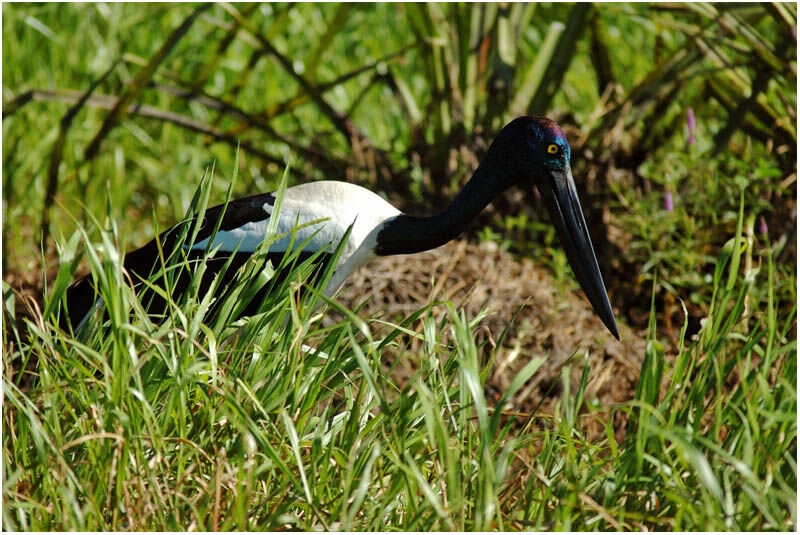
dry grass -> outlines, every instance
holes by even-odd
[[[501,250],[492,242],[478,244],[457,240],[437,249],[417,254],[378,258],[353,275],[338,299],[348,307],[361,306],[360,317],[375,317],[394,322],[401,321],[429,302],[448,300],[465,309],[469,317],[475,317],[484,309],[490,311],[475,331],[478,343],[488,343],[483,352],[484,363],[505,328],[510,327],[486,383],[487,398],[497,401],[521,368],[534,357],[546,357],[546,362],[505,408],[513,412],[551,414],[562,392],[561,371],[574,356],[570,372],[572,392],[580,380],[583,353],[588,351],[589,379],[585,398],[605,407],[633,399],[638,375],[645,349],[645,333],[620,324],[621,341],[611,336],[581,293],[564,289],[546,269],[525,258],[519,259]],[[10,274],[7,281],[17,292],[17,319],[29,316],[31,303],[42,301],[41,280],[31,280],[23,274]],[[401,387],[417,368],[417,355],[421,354],[421,341],[407,336],[404,352],[393,355],[401,360],[391,373]],[[591,435],[604,432],[602,424],[593,418],[584,430]],[[617,411],[615,426],[620,440],[624,428],[623,413]],[[445,306],[434,306],[437,324],[446,317]],[[419,321],[413,326],[419,333],[423,327]]]
[[[504,328],[511,325],[487,381],[487,393],[496,400],[523,366],[534,357],[546,357],[547,361],[512,400],[509,410],[523,413],[540,412],[550,414],[562,391],[560,377],[563,368],[573,356],[577,356],[570,377],[574,391],[580,379],[583,352],[588,351],[589,380],[585,399],[607,406],[633,399],[638,375],[645,350],[644,333],[635,331],[624,324],[620,325],[621,341],[614,340],[581,294],[560,288],[548,270],[526,259],[518,260],[492,243],[479,245],[459,240],[432,251],[412,255],[379,258],[357,272],[339,296],[341,301],[351,307],[364,302],[361,317],[376,316],[392,321],[406,317],[429,301],[448,300],[465,309],[469,317],[475,317],[483,308],[491,311],[476,330],[478,342],[489,342],[483,356],[485,362]],[[393,377],[402,385],[415,368],[415,355],[420,354],[422,341],[408,337],[400,365],[394,368]],[[586,421],[589,434],[604,432],[598,421]],[[434,312],[438,323],[446,316],[445,306],[436,306]],[[622,431],[624,421],[614,422],[619,435]],[[412,327],[421,332],[421,321]]]

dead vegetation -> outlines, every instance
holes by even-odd
[[[546,269],[525,258],[517,259],[491,242],[477,244],[461,239],[434,250],[417,254],[378,258],[354,274],[338,297],[349,308],[360,306],[359,316],[399,322],[430,302],[452,301],[459,308],[463,307],[469,317],[475,317],[483,310],[489,311],[476,330],[478,345],[485,343],[482,357],[485,363],[505,328],[509,328],[486,383],[487,398],[496,402],[520,369],[534,357],[546,357],[546,362],[505,408],[511,412],[524,415],[536,412],[549,415],[562,392],[561,375],[565,365],[570,364],[570,379],[574,388],[580,379],[584,353],[588,354],[589,378],[585,397],[605,407],[632,399],[645,347],[644,332],[620,323],[620,342],[611,336],[580,292],[563,289]],[[31,305],[42,300],[41,280],[29,280],[23,274],[10,274],[6,281],[17,291],[16,316],[19,320],[31,313]],[[392,377],[402,386],[414,372],[422,341],[407,336],[403,350],[394,356],[399,360]],[[433,311],[438,324],[446,313],[444,305],[436,305]],[[419,331],[422,325],[418,322],[411,327]],[[372,324],[376,332],[382,331],[377,324]],[[449,333],[440,333],[445,341]]]
[[[496,401],[520,369],[534,357],[545,357],[547,361],[504,409],[525,416],[537,410],[542,414],[550,414],[562,392],[560,374],[571,358],[570,377],[573,387],[580,381],[584,352],[588,352],[589,380],[584,399],[598,402],[604,407],[633,399],[645,346],[644,334],[620,324],[621,341],[617,341],[608,332],[582,295],[574,291],[562,290],[545,268],[523,258],[518,260],[492,243],[476,244],[461,239],[434,250],[412,255],[379,258],[356,272],[338,298],[349,307],[364,304],[359,313],[363,318],[375,316],[392,321],[407,317],[425,303],[448,300],[465,309],[469,318],[477,316],[482,309],[490,312],[476,330],[478,343],[489,342],[482,355],[485,363],[493,346],[507,325],[509,329],[486,383],[487,396]],[[408,337],[404,351],[395,357],[403,360],[394,369],[393,378],[403,385],[414,372],[416,359],[421,352],[421,341]],[[438,324],[446,313],[444,306],[435,306],[434,312]],[[602,432],[602,426],[587,421],[591,431]],[[418,321],[412,328],[420,330],[422,325]],[[622,426],[619,421],[615,427],[620,434]]]

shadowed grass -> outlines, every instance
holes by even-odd
[[[517,5],[214,5],[185,27],[193,6],[3,4],[3,67],[3,320],[3,521],[8,530],[348,529],[368,530],[575,529],[796,530],[796,97],[795,12],[779,4]],[[649,341],[633,401],[609,407],[587,400],[588,366],[576,384],[564,368],[559,406],[552,414],[507,412],[503,406],[542,363],[532,358],[498,399],[484,394],[491,366],[502,347],[475,344],[483,314],[471,316],[448,302],[441,322],[430,305],[377,331],[388,323],[322,298],[308,262],[281,261],[292,273],[248,320],[233,322],[243,304],[272,274],[254,259],[220,303],[193,290],[170,305],[164,322],[149,317],[121,268],[122,248],[139,243],[166,223],[203,212],[209,200],[275,189],[283,162],[295,153],[294,179],[335,178],[365,184],[416,210],[418,201],[441,205],[476,164],[495,128],[511,112],[555,116],[569,132],[575,173],[604,270],[615,305],[632,326],[649,324]],[[549,262],[563,288],[573,281],[551,227],[536,216],[536,199],[525,197],[503,221],[483,231],[503,246]],[[56,321],[62,295],[84,257],[106,305],[78,333],[59,333]],[[47,294],[29,318],[19,317],[17,284],[28,276]],[[408,381],[398,383],[385,370],[390,354],[422,363]],[[208,173],[196,191],[196,173],[213,162],[243,177],[232,186]],[[607,414],[605,440],[588,440],[584,424]],[[317,300],[341,314],[342,321],[325,327]],[[183,258],[165,249],[162,260],[172,279]],[[62,248],[54,250],[31,230],[43,227]],[[697,124],[690,143],[685,135],[689,107]],[[413,336],[425,342],[410,356],[407,339]],[[102,138],[96,157],[86,158],[87,147]],[[612,424],[626,414],[626,431]],[[57,256],[61,269],[47,281]]]
[[[725,248],[717,263],[715,306],[696,340],[684,340],[670,374],[660,342],[650,341],[634,401],[611,409],[630,412],[628,435],[618,444],[610,418],[605,441],[590,444],[582,435],[580,422],[598,408],[583,402],[589,368],[573,392],[565,367],[561,402],[552,418],[537,413],[524,423],[502,412],[502,407],[544,362],[537,358],[525,366],[495,406],[484,396],[484,383],[493,359],[480,366],[474,332],[482,317],[468,318],[449,303],[446,321],[438,326],[425,306],[380,340],[371,335],[371,322],[319,294],[325,277],[300,294],[311,266],[305,261],[264,302],[258,315],[232,325],[227,320],[204,323],[210,298],[193,294],[172,305],[167,321],[152,323],[123,277],[113,224],[100,245],[86,244],[94,273],[106,275],[100,288],[109,316],[97,315],[75,336],[58,331],[51,320],[36,316],[4,331],[4,525],[18,530],[339,529],[343,530],[638,529],[792,530],[796,524],[796,343],[786,340],[795,318],[776,323],[771,252],[761,267],[737,276],[744,246]],[[424,341],[418,373],[400,385],[379,371],[382,350],[401,349],[410,327],[421,322]],[[247,269],[221,308],[232,311],[258,277]],[[343,321],[323,328],[316,299],[341,312]],[[203,180],[187,215],[203,213],[211,180]],[[6,293],[4,314],[13,321],[13,294]],[[745,315],[744,295],[757,314]]]

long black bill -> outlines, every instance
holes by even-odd
[[[610,332],[619,340],[618,330],[582,211],[571,171],[568,166],[565,171],[548,172],[544,180],[538,181],[540,190],[571,266],[576,277],[594,309]]]

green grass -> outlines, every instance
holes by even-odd
[[[482,317],[468,318],[449,302],[446,323],[437,326],[427,306],[378,339],[372,333],[374,322],[328,301],[345,319],[325,328],[313,303],[324,280],[301,298],[298,283],[308,275],[304,264],[262,305],[262,313],[233,326],[229,320],[207,321],[208,298],[191,294],[161,323],[150,322],[130,287],[122,283],[113,225],[100,245],[88,244],[93,272],[106,274],[99,290],[110,312],[106,321],[100,313],[76,335],[61,332],[42,316],[4,333],[4,526],[17,530],[223,529],[458,530],[523,529],[791,530],[796,524],[796,342],[790,340],[795,315],[777,321],[772,257],[768,250],[761,268],[740,274],[745,240],[732,240],[717,261],[714,307],[695,341],[680,339],[681,348],[670,371],[660,342],[650,340],[634,400],[614,407],[587,407],[582,400],[589,369],[574,393],[564,370],[564,392],[553,418],[503,415],[503,403],[535,373],[543,360],[532,359],[495,406],[486,400],[483,387],[493,359],[481,367],[473,332]],[[425,341],[419,369],[407,383],[400,386],[379,371],[383,350],[401,348],[418,321]],[[582,435],[581,420],[604,408],[629,414],[627,436],[618,444],[610,417],[605,440],[590,442]],[[230,311],[240,303],[254,279],[244,275],[221,308]],[[201,213],[211,184],[208,179],[189,210]],[[24,362],[37,362],[35,380],[25,380]],[[13,321],[13,294],[5,290],[6,313]],[[745,315],[745,299],[760,313]]]
[[[796,57],[791,32],[797,17],[788,5],[538,5],[532,6],[268,4],[208,7],[169,51],[146,84],[139,78],[196,6],[3,4],[3,526],[9,530],[339,529],[344,530],[797,530],[796,215]],[[626,403],[605,407],[583,397],[590,370],[577,354],[570,366],[582,366],[583,380],[575,386],[566,367],[555,412],[522,415],[483,395],[488,375],[504,349],[474,343],[481,320],[446,302],[447,318],[438,322],[430,302],[395,325],[328,301],[305,287],[310,266],[285,259],[294,275],[264,302],[260,315],[232,324],[236,310],[269,275],[243,276],[213,317],[208,296],[188,295],[162,323],[150,320],[120,271],[120,252],[137,246],[185,216],[229,197],[277,189],[285,161],[294,160],[289,183],[332,177],[366,185],[416,213],[443,203],[471,170],[497,126],[515,109],[557,117],[571,138],[576,179],[620,322],[648,331],[648,343],[636,391]],[[551,226],[530,201],[475,223],[482,237],[550,266],[561,289],[576,286]],[[55,328],[60,297],[80,265],[96,274],[109,314],[97,314],[82,332],[64,333]],[[94,156],[86,155],[109,113],[99,98],[132,94],[157,114],[125,116],[107,133]],[[33,316],[21,318],[24,283],[45,291]],[[533,357],[503,396],[508,400],[542,364]],[[407,383],[391,379],[397,355],[418,367]],[[691,106],[697,118],[696,144],[686,143],[686,111]],[[64,123],[77,98],[99,80],[93,98]],[[599,439],[585,433],[587,422],[601,420],[607,433]],[[165,111],[197,122],[206,133],[175,124]],[[336,113],[353,122],[360,138],[343,135]],[[424,340],[419,355],[406,350],[411,336]],[[33,90],[40,96],[15,108],[16,98]],[[664,209],[664,191],[674,193],[674,210]],[[306,89],[320,90],[333,115]],[[264,51],[264,38],[289,64]],[[762,215],[770,222],[767,235],[758,230]],[[326,310],[341,320],[323,325]]]

